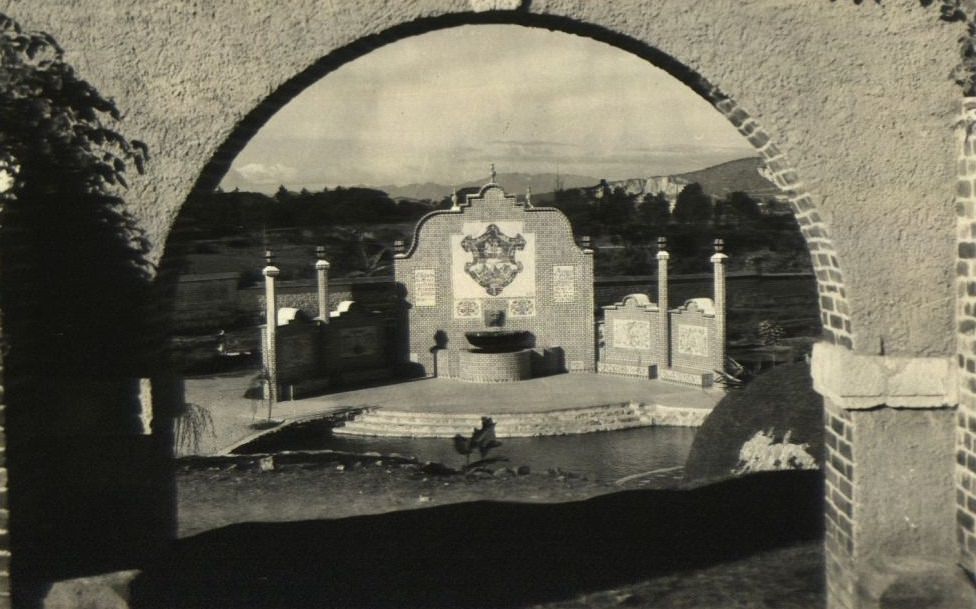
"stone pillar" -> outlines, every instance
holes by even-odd
[[[277,311],[276,278],[280,273],[279,269],[272,265],[273,256],[271,250],[267,250],[265,255],[266,265],[262,271],[265,278],[266,326],[266,335],[265,348],[263,354],[263,363],[268,376],[268,390],[267,397],[271,406],[277,402],[278,394],[277,355],[276,347],[277,331]]]
[[[710,259],[713,265],[713,296],[715,312],[715,329],[716,337],[715,344],[712,349],[713,369],[723,373],[725,369],[726,347],[726,291],[725,262],[728,256],[723,253],[725,242],[721,239],[715,239],[714,243],[715,253]]]
[[[665,237],[659,237],[657,241],[657,277],[658,305],[660,313],[659,318],[658,339],[660,354],[659,370],[670,368],[670,334],[669,329],[670,323],[668,287],[668,270],[669,254],[666,250],[667,244]]]
[[[954,529],[953,447],[957,387],[951,358],[920,358],[857,354],[843,347],[822,342],[814,346],[811,369],[815,390],[824,397],[825,451],[825,553],[828,609],[875,609],[896,598],[905,600],[908,593],[913,606],[976,606],[976,596],[956,565],[959,558]],[[942,598],[947,604],[927,604]]]
[[[324,323],[329,323],[329,296],[328,273],[330,266],[329,262],[325,258],[325,248],[319,245],[316,249],[317,260],[315,264],[315,268],[317,273],[318,301],[318,318]]]

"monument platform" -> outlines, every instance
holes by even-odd
[[[481,416],[490,416],[496,423],[496,436],[503,437],[573,434],[657,425],[678,426],[699,426],[724,394],[719,390],[694,388],[650,380],[631,379],[590,373],[574,373],[557,375],[512,383],[485,385],[447,379],[428,378],[279,403],[275,411],[285,424],[312,419],[352,408],[363,409],[363,413],[334,432],[352,435],[396,437],[451,437],[456,434],[468,435],[474,427],[480,426]],[[238,442],[235,446],[251,441],[260,433]]]

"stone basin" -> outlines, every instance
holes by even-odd
[[[469,343],[481,352],[494,353],[501,353],[521,350],[527,346],[530,332],[525,330],[487,330],[466,332],[465,336]]]

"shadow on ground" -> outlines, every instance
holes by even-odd
[[[509,607],[552,601],[648,579],[656,575],[733,560],[763,550],[818,538],[822,533],[822,480],[818,471],[763,473],[687,491],[627,491],[576,502],[553,504],[477,502],[327,521],[236,524],[178,541],[172,554],[146,570],[133,585],[131,606],[144,608],[397,607]]]

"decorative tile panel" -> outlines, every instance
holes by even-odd
[[[436,271],[432,269],[418,269],[414,271],[414,295],[413,300],[414,306],[423,307],[429,307],[436,306],[437,300]]]

